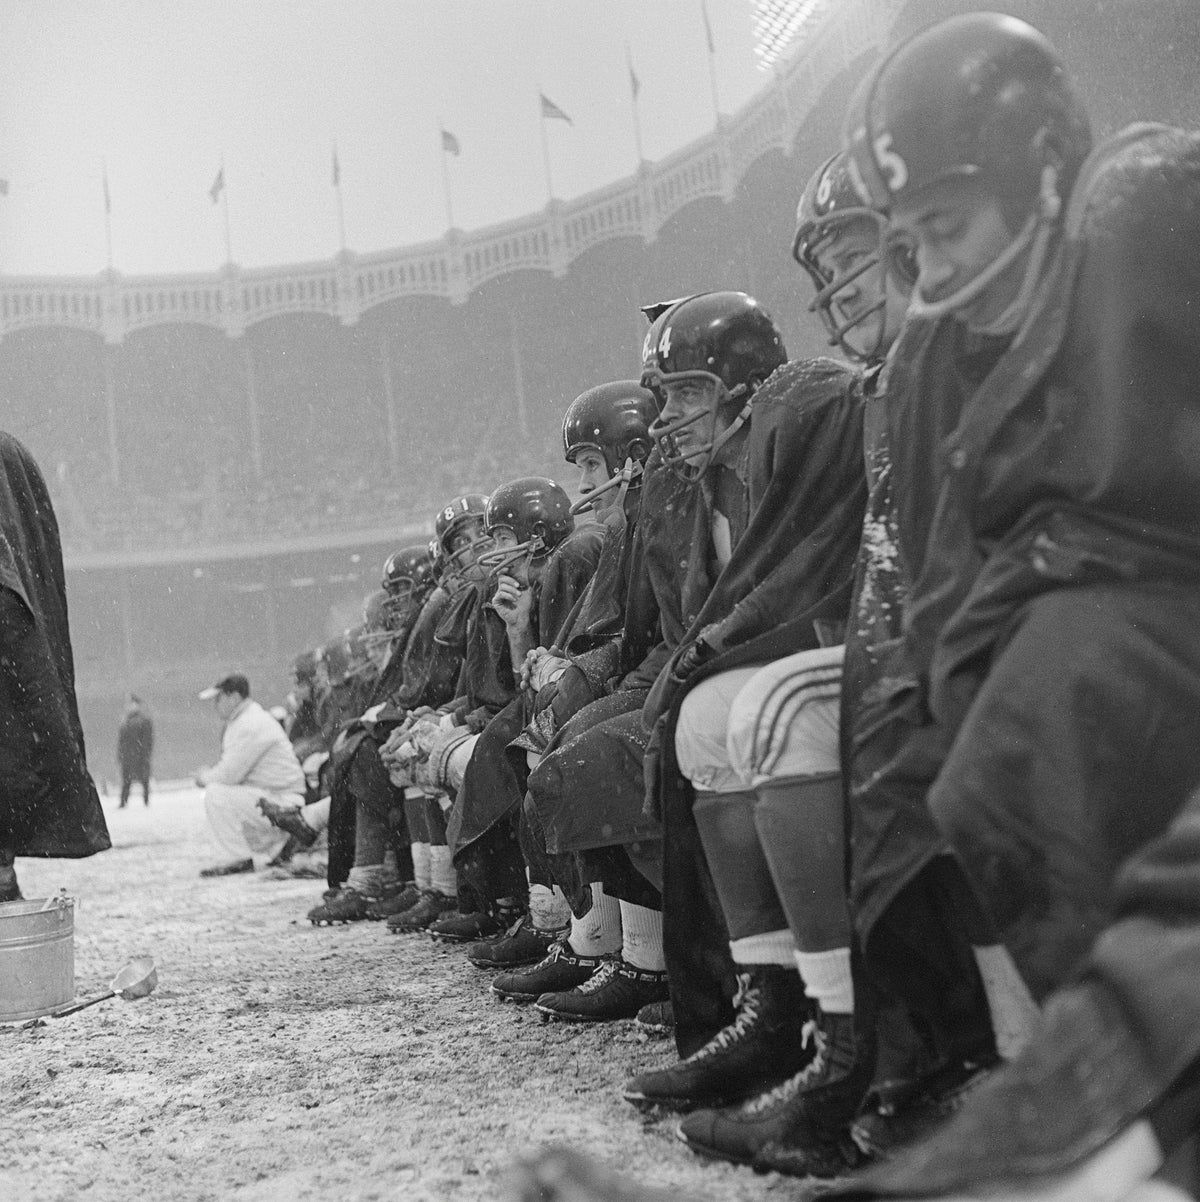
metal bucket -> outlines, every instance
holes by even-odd
[[[73,1000],[75,992],[74,967],[74,900],[65,898],[23,900],[0,904],[0,1023],[40,1017]]]

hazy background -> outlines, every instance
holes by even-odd
[[[427,535],[433,511],[453,495],[533,472],[572,477],[560,457],[559,420],[570,399],[594,383],[637,374],[643,303],[695,290],[742,287],[758,296],[778,319],[793,357],[826,349],[807,309],[810,290],[789,256],[795,204],[805,179],[836,146],[847,97],[870,60],[869,46],[849,46],[852,62],[824,87],[787,147],[758,154],[729,196],[689,202],[648,243],[634,236],[601,240],[558,278],[545,271],[503,271],[462,302],[411,296],[368,307],[352,326],[323,314],[283,313],[230,338],[221,329],[179,321],[134,331],[112,346],[95,333],[43,320],[10,324],[0,343],[0,386],[5,426],[31,446],[49,480],[63,531],[81,700],[94,771],[109,776],[121,695],[130,687],[146,695],[160,725],[158,774],[181,774],[214,754],[218,725],[194,693],[228,669],[242,668],[267,704],[283,695],[291,657],[351,625],[389,550]],[[715,129],[704,18],[693,0],[551,3],[546,0],[240,0],[0,1],[0,171],[0,304],[36,303],[36,276],[96,276],[106,265],[102,162],[107,161],[115,268],[131,273],[215,272],[224,261],[223,211],[207,194],[224,156],[234,259],[271,274],[301,260],[332,260],[339,242],[330,150],[337,139],[348,245],[359,253],[440,239],[446,230],[439,122],[459,140],[462,155],[448,161],[456,225],[465,230],[543,211],[547,198],[536,103],[539,89],[574,119],[546,124],[556,195],[565,201],[629,176],[636,167],[626,40],[638,75],[645,158],[655,161]],[[1014,0],[1005,7],[1043,27],[1064,53],[1103,135],[1135,119],[1200,121],[1200,5],[1193,0]],[[734,119],[773,78],[755,66],[750,0],[709,0],[721,110]],[[954,0],[887,2],[895,36],[972,5]],[[262,429],[261,467],[248,455],[247,380],[252,378]],[[388,445],[386,375],[402,437]],[[113,481],[108,421],[114,411],[121,479]]]

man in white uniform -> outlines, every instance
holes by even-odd
[[[213,837],[226,858],[221,863],[200,872],[205,878],[253,871],[255,853],[269,859],[279,852],[288,834],[272,825],[257,804],[264,798],[281,806],[298,808],[304,804],[304,772],[281,725],[252,698],[246,676],[234,672],[198,694],[201,700],[212,700],[218,715],[224,722],[220,761],[212,767],[199,770],[195,782],[205,789],[205,807]]]

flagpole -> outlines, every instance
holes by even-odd
[[[548,192],[548,202],[552,202],[554,198],[550,159],[546,129],[546,118],[542,108],[541,93],[539,87],[539,126],[542,152]]]
[[[627,42],[626,47],[626,55],[630,78],[633,119],[637,160],[639,167],[644,160],[639,101],[639,84],[633,67],[630,49]]]
[[[720,124],[720,113],[717,78],[715,45],[705,0],[701,0],[701,10],[706,36],[710,88],[715,124]]]
[[[447,230],[454,229],[454,224],[450,179],[447,159],[449,153],[446,147],[444,124],[439,116],[439,145],[441,156],[443,184],[447,218]]]
[[[105,213],[105,228],[107,268],[111,274],[114,264],[111,217],[111,201],[107,171],[106,160],[102,160],[103,189]]]
[[[224,173],[224,161],[222,156],[220,167],[220,175],[222,182],[221,195],[226,256],[226,264],[232,264],[233,260],[231,238],[231,232],[228,197],[229,190],[227,180]]]
[[[345,252],[347,247],[345,227],[343,201],[340,176],[340,163],[338,158],[336,140],[333,145],[334,178],[340,245],[340,251]]]

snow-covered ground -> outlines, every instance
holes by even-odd
[[[796,1196],[796,1183],[699,1161],[672,1137],[673,1122],[646,1120],[621,1101],[624,1078],[671,1056],[672,1044],[638,1042],[630,1023],[598,1028],[542,1024],[532,1011],[491,1000],[486,975],[471,967],[460,950],[442,949],[423,936],[393,937],[379,923],[315,929],[304,918],[325,887],[320,879],[269,879],[267,874],[200,881],[197,870],[218,858],[207,837],[200,794],[191,788],[157,794],[145,810],[139,796],[123,811],[105,799],[114,848],[87,861],[17,861],[26,897],[43,897],[62,888],[78,898],[76,956],[78,995],[102,992],[115,972],[134,955],[150,954],[158,964],[159,988],[143,1002],[112,1000],[33,1029],[0,1028],[0,1200],[11,1202],[243,1199],[493,1199],[503,1196],[501,1179],[512,1158],[550,1141],[572,1145],[676,1195],[730,1201]]]

